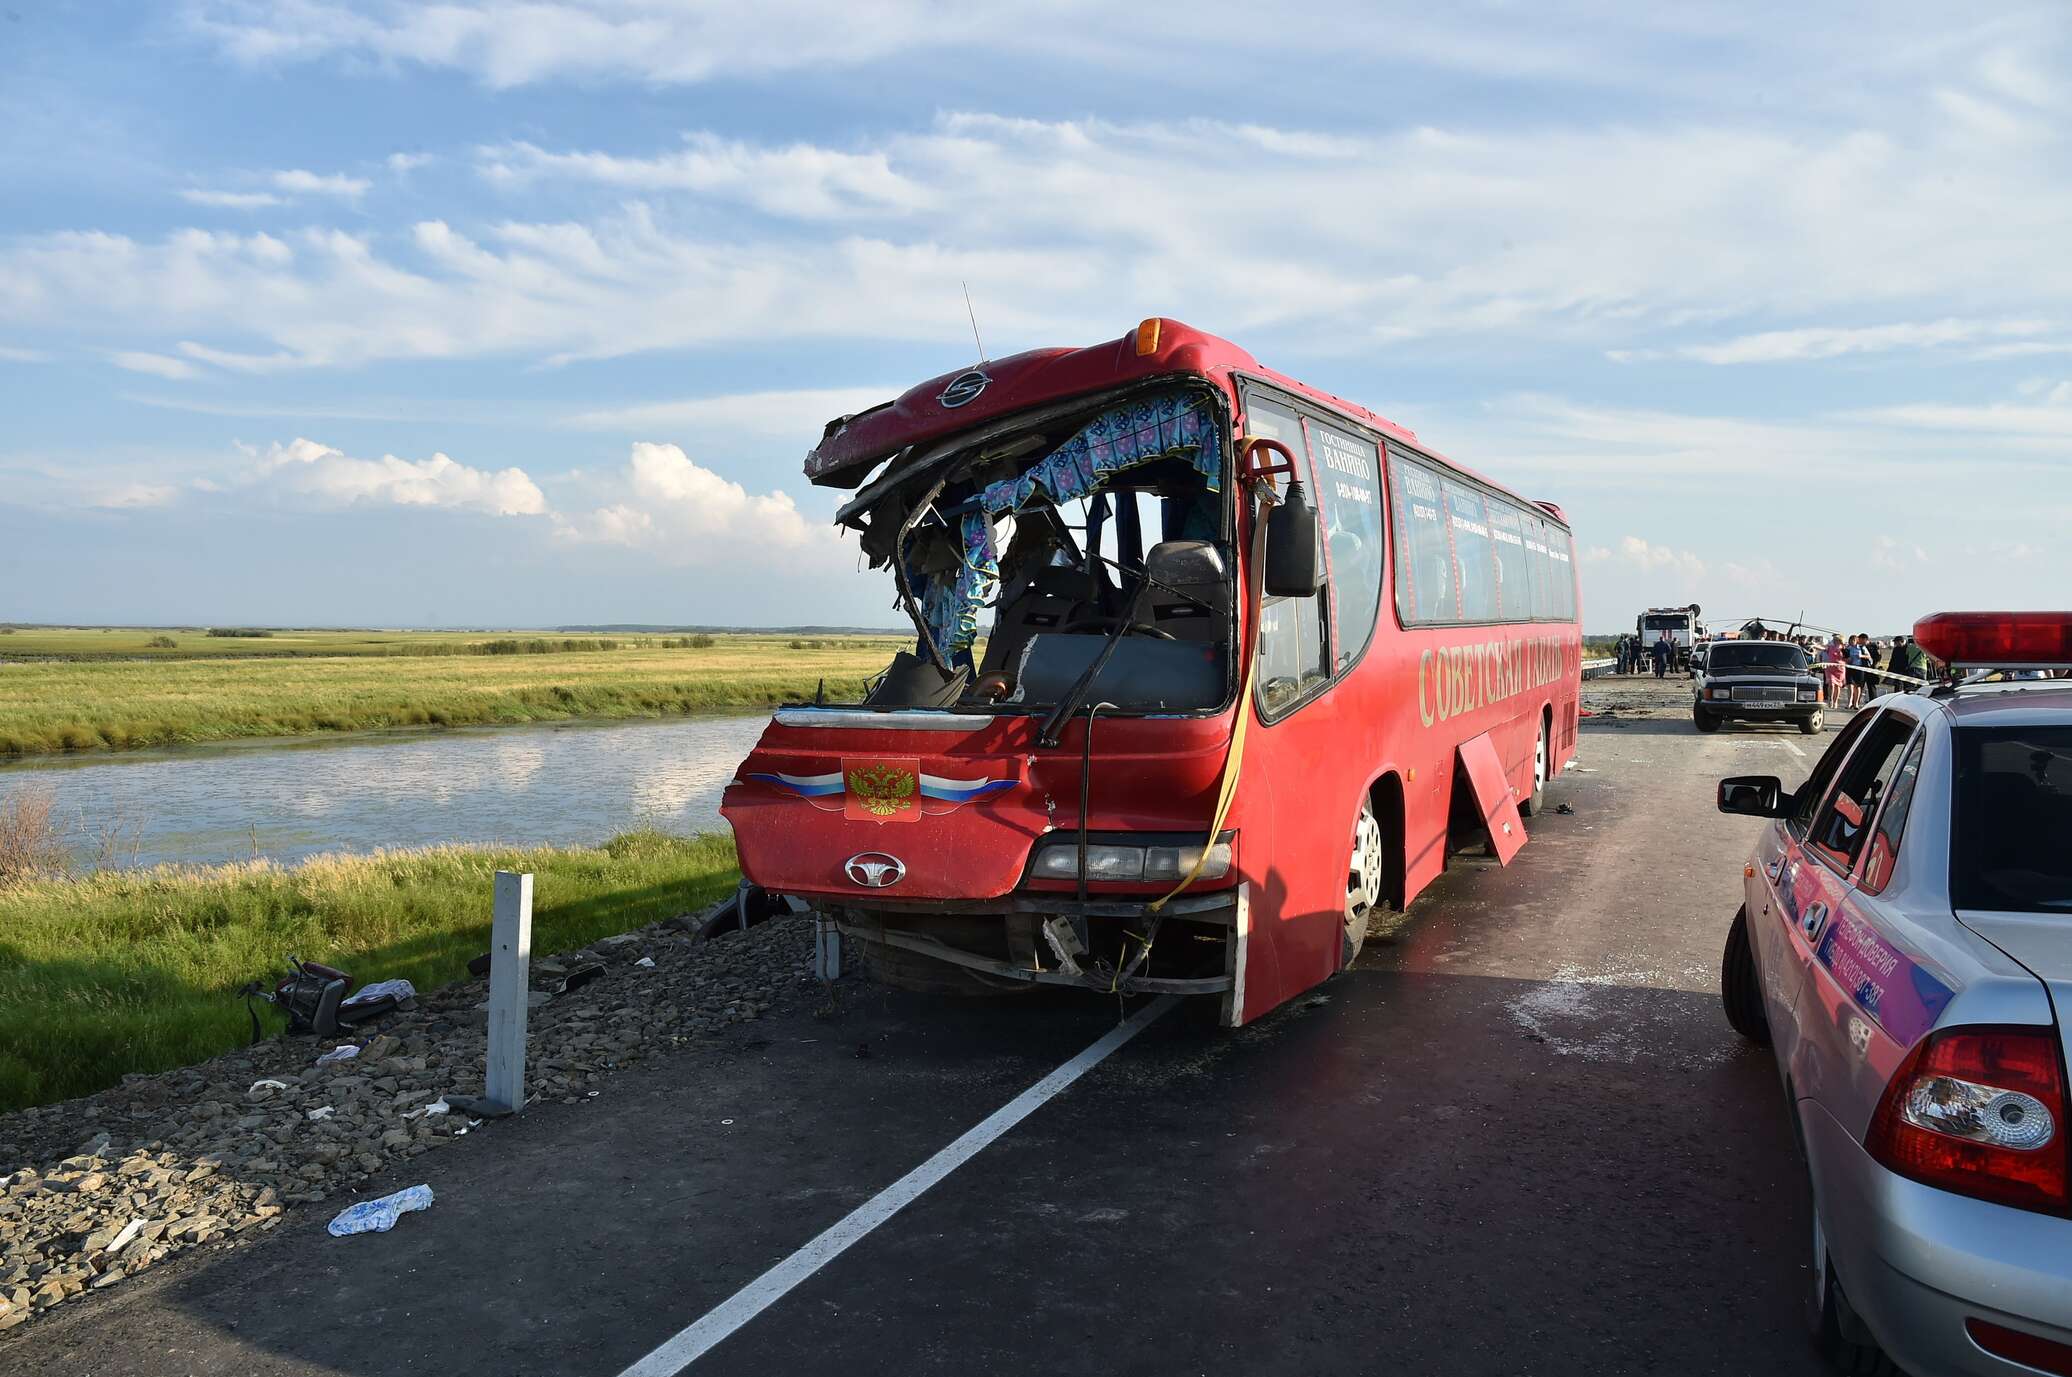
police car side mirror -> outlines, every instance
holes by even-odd
[[[1773,776],[1741,776],[1725,778],[1718,783],[1717,808],[1722,813],[1781,819],[1789,814],[1790,809],[1780,778]]]
[[[1299,598],[1315,596],[1322,586],[1322,571],[1319,558],[1320,523],[1301,482],[1290,482],[1287,494],[1268,514],[1262,586],[1266,596]]]

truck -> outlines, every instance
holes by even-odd
[[[1700,608],[1696,603],[1681,607],[1661,607],[1647,609],[1636,618],[1636,637],[1644,658],[1652,653],[1652,648],[1666,631],[1675,647],[1673,667],[1680,671],[1688,670],[1694,642],[1705,634],[1704,624],[1699,620]]]

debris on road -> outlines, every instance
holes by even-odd
[[[402,1214],[428,1209],[435,1201],[430,1185],[421,1184],[375,1199],[361,1201],[349,1206],[332,1219],[326,1230],[335,1238],[370,1232],[386,1232],[392,1229]]]
[[[0,1330],[199,1246],[244,1242],[276,1227],[285,1212],[359,1187],[410,1158],[448,1146],[482,1115],[442,1096],[450,1087],[483,1083],[486,1026],[470,1011],[481,985],[464,982],[416,996],[414,1008],[392,1012],[352,1059],[313,1065],[309,1042],[276,1037],[198,1065],[155,1075],[134,1074],[94,1096],[0,1116]],[[811,924],[776,921],[709,943],[695,942],[681,925],[653,924],[627,939],[562,953],[555,962],[564,976],[588,969],[581,983],[531,1013],[529,1060],[541,1102],[583,1103],[614,1071],[654,1054],[710,1038],[767,1013],[781,1001],[813,993]],[[638,982],[597,978],[644,955],[655,961]],[[116,1256],[109,1247],[130,1221],[145,1220]]]
[[[316,1065],[326,1065],[344,1061],[358,1056],[360,1049],[357,1045],[345,1044],[337,1047],[323,1054],[316,1059]]]

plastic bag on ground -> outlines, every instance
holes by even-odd
[[[368,1232],[388,1232],[403,1213],[430,1208],[435,1198],[429,1185],[420,1184],[384,1197],[357,1202],[340,1212],[328,1225],[329,1235],[339,1237]]]
[[[316,1065],[334,1064],[357,1057],[361,1049],[356,1045],[347,1044],[336,1047],[316,1058]]]
[[[347,997],[341,1007],[349,1007],[390,996],[400,1001],[412,999],[415,994],[414,986],[407,979],[393,979],[376,982],[366,986]]]

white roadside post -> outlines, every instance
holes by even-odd
[[[818,913],[815,917],[815,975],[821,982],[831,982],[839,979],[841,974],[841,935],[834,919],[826,913]]]
[[[533,874],[498,871],[495,876],[488,1021],[486,1098],[516,1113],[525,1105],[524,1077],[529,991]]]

